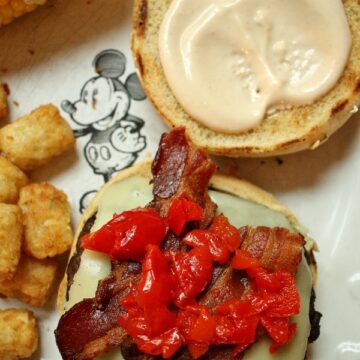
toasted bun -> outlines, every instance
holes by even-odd
[[[273,210],[284,214],[295,228],[301,228],[297,220],[293,214],[285,207],[278,202],[271,194],[248,182],[225,174],[218,173],[211,178],[210,187],[239,197],[257,203],[261,204]],[[113,184],[134,175],[147,177],[150,181],[152,177],[150,169],[152,163],[146,162],[136,165],[119,173],[100,189],[85,211],[81,218],[78,228],[75,235],[75,240],[71,249],[70,258],[74,255],[80,234],[86,223],[98,210],[98,203],[104,191]],[[65,275],[59,289],[58,296],[58,310],[63,313],[67,284],[67,275]],[[310,264],[313,274],[314,283],[316,279],[316,265],[313,259],[312,253],[315,247],[314,243],[307,243],[306,248],[308,259],[311,259]]]
[[[158,43],[159,29],[165,14],[172,0],[135,0],[133,17],[132,50],[139,75],[146,93],[165,121],[169,126],[186,127],[188,135],[197,146],[215,154],[231,156],[270,156],[295,152],[307,149],[314,149],[327,140],[329,136],[345,123],[360,103],[360,4],[358,0],[343,0],[344,6],[351,30],[353,42],[352,51],[346,69],[335,87],[327,94],[312,105],[294,108],[290,110],[282,110],[267,116],[258,127],[238,134],[224,134],[205,127],[189,116],[183,109],[174,96],[167,83],[159,58]]]

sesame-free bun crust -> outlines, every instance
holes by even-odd
[[[347,121],[360,103],[360,2],[356,0],[342,0],[351,30],[353,42],[352,49],[348,63],[341,77],[335,87],[324,96],[311,105],[280,111],[266,117],[258,127],[238,134],[225,134],[209,129],[193,119],[187,114],[178,102],[169,87],[160,62],[158,46],[159,30],[165,14],[172,0],[135,0],[133,16],[133,29],[131,38],[132,50],[138,73],[146,93],[166,123],[171,127],[186,127],[188,135],[197,146],[215,154],[233,156],[263,157],[291,153],[307,149],[314,149],[324,142]]]
[[[297,220],[290,210],[279,203],[271,194],[248,182],[231,176],[220,173],[216,173],[212,178],[210,182],[210,187],[216,190],[228,193],[241,198],[261,204],[273,210],[284,214],[295,228],[301,228]],[[105,190],[113,184],[131,176],[144,176],[150,180],[152,178],[151,171],[151,162],[144,162],[136,165],[119,173],[101,188],[91,202],[84,212],[82,216],[77,230],[75,236],[69,259],[72,257],[76,250],[76,246],[79,236],[87,221],[90,218],[97,212],[99,200]],[[64,309],[65,298],[67,286],[67,276],[66,273],[59,288],[58,297],[58,310],[62,313]],[[315,250],[315,245],[307,244],[306,249],[309,259],[313,260],[312,251]],[[316,265],[314,261],[310,261],[310,265],[313,273],[313,281],[316,282]]]

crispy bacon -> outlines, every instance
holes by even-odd
[[[58,327],[55,333],[58,346],[63,359],[74,360],[90,360],[106,352],[113,346],[119,345],[127,336],[126,332],[118,326],[117,319],[121,314],[121,309],[118,304],[119,298],[115,296],[111,300],[105,310],[101,310],[97,309],[94,303],[94,299],[87,299],[77,304],[73,307],[61,317]]]
[[[84,300],[73,307],[62,316],[55,332],[57,344],[63,359],[70,360],[90,360],[105,353],[115,346],[119,346],[126,337],[126,333],[118,324],[117,318],[124,312],[119,303],[121,298],[127,294],[131,283],[138,280],[141,269],[137,264],[124,262],[116,267],[108,277],[100,281],[95,298]]]
[[[165,216],[173,199],[183,194],[192,199],[205,209],[205,217],[200,227],[207,227],[211,222],[215,214],[216,206],[211,200],[208,194],[208,189],[209,181],[217,168],[204,152],[198,149],[187,140],[184,128],[173,129],[170,133],[163,134],[160,141],[160,146],[152,166],[153,179],[154,185],[153,189],[154,199],[154,203],[161,215]]]
[[[302,251],[304,243],[304,239],[300,234],[292,232],[284,228],[271,228],[263,226],[253,228],[246,225],[239,230],[241,237],[241,249],[248,251],[253,257],[259,259],[262,267],[272,272],[279,271],[289,271],[294,275],[302,258]],[[218,305],[232,298],[240,298],[249,291],[247,278],[243,277],[241,273],[234,271],[229,267],[225,267],[209,289],[199,300],[200,303],[208,306],[212,309]]]
[[[207,305],[212,311],[218,305],[227,301],[234,298],[241,299],[241,298],[246,290],[248,282],[246,278],[239,272],[235,271],[230,267],[223,267],[221,273],[203,296],[200,297],[199,302],[202,305]]]
[[[289,231],[288,229],[278,227],[272,228],[261,226],[255,228],[247,226],[240,229],[241,241],[242,239],[241,248],[251,254],[251,256],[260,260],[261,266],[272,272],[276,271],[285,270],[295,275],[295,273],[302,258],[302,250],[305,243],[303,236],[297,233]]]

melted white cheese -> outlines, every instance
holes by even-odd
[[[311,274],[305,258],[299,267],[296,280],[297,285],[301,298],[301,313],[293,319],[298,323],[297,335],[291,343],[272,355],[269,351],[270,341],[266,338],[262,338],[245,353],[243,360],[304,360],[310,328],[308,315],[312,283]],[[149,183],[149,180],[142,177],[134,176],[120,181],[104,191],[103,195],[99,201],[97,216],[92,231],[97,230],[112,218],[113,214],[145,205],[152,200],[152,187]],[[239,227],[247,225],[257,226],[262,225],[271,227],[278,226],[284,227],[294,230],[287,218],[282,214],[258,204],[241,199],[231,195],[215,191],[210,191],[211,196],[218,205],[218,211],[225,214],[233,225]],[[81,263],[78,271],[74,277],[74,282],[69,293],[69,301],[64,305],[68,309],[85,298],[94,297],[98,281],[108,275],[110,271],[110,261],[103,255],[90,251],[85,250],[81,258]],[[97,359],[106,360],[121,360],[122,356],[119,350],[115,350],[110,353]]]

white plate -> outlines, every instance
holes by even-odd
[[[259,159],[219,159],[222,168],[247,179],[273,193],[298,216],[301,222],[309,228],[311,234],[317,241],[321,250],[317,257],[319,268],[319,274],[317,307],[323,314],[320,340],[310,347],[309,359],[324,360],[360,360],[360,234],[359,218],[360,208],[360,147],[359,116],[355,116],[324,145],[317,149],[279,158]],[[94,57],[103,50],[116,49],[124,53],[127,59],[126,74],[119,79],[123,82],[134,69],[129,48],[132,2],[125,0],[58,0],[43,8],[0,30],[0,78],[9,84],[11,92],[10,100],[12,120],[41,104],[52,102],[59,106],[63,100],[77,101],[84,83],[96,75],[92,63]],[[103,184],[103,176],[94,174],[84,157],[83,148],[89,140],[87,136],[78,139],[77,150],[62,157],[57,161],[32,174],[33,179],[50,181],[65,191],[68,195],[74,210],[74,226],[79,218],[78,205],[83,193],[96,189]],[[147,148],[139,153],[138,160],[151,158],[155,152],[160,134],[166,128],[148,101],[131,101],[129,113],[143,119],[146,123],[140,134],[146,137]],[[53,332],[58,318],[53,304],[44,310],[34,310],[41,320],[41,349],[33,359],[60,360],[54,340]],[[12,300],[0,300],[0,308],[26,305]],[[67,114],[63,113],[66,119],[70,120]]]

